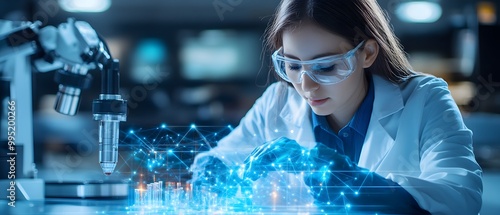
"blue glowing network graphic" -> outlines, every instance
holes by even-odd
[[[217,141],[232,131],[232,126],[197,126],[193,124],[189,126],[169,126],[163,124],[155,128],[147,129],[132,129],[126,132],[120,144],[122,150],[127,152],[122,154],[123,162],[119,162],[117,169],[121,174],[130,175],[129,180],[133,189],[131,196],[132,200],[129,209],[134,211],[134,209],[141,210],[164,211],[172,213],[193,213],[203,211],[226,211],[222,213],[239,210],[246,213],[248,204],[248,198],[243,198],[233,201],[223,195],[212,192],[210,187],[200,186],[197,190],[189,181],[193,174],[188,170],[198,152],[207,151],[217,145]]]
[[[142,181],[154,181],[158,178],[167,179],[173,182],[179,182],[184,181],[190,178],[189,171],[189,167],[197,153],[208,150],[216,145],[218,140],[225,136],[232,130],[232,126],[218,127],[209,126],[203,127],[198,127],[194,125],[188,126],[169,126],[163,124],[155,128],[147,129],[140,128],[138,129],[132,129],[126,132],[120,143],[120,149],[128,151],[122,155],[124,162],[118,165],[117,169],[122,173],[131,175],[131,180],[138,179]]]
[[[198,157],[196,165],[192,165],[195,160],[196,155],[217,146],[217,142],[233,130],[232,126],[170,126],[163,124],[157,127],[148,129],[139,128],[126,131],[121,141],[120,156],[123,161],[118,163],[117,170],[120,174],[127,175],[131,186],[129,194],[130,205],[127,209],[132,212],[142,211],[171,214],[197,214],[201,213],[218,214],[267,214],[271,212],[283,214],[331,214],[324,211],[342,211],[342,215],[350,211],[353,206],[350,200],[359,196],[365,180],[371,177],[371,173],[357,168],[344,156],[339,155],[334,149],[317,147],[313,150],[306,149],[293,140],[282,138],[257,146],[241,165],[236,167],[228,167],[220,160],[214,157]],[[331,168],[335,166],[349,170],[333,174]],[[204,168],[191,168],[198,165]],[[321,204],[316,200],[322,200]]]

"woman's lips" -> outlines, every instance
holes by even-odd
[[[328,98],[324,98],[326,99],[308,99],[310,105],[313,106],[319,106],[325,103],[326,101],[327,103]]]

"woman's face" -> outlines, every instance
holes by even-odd
[[[308,103],[316,114],[324,116],[333,114],[352,113],[356,110],[366,94],[366,84],[363,67],[363,63],[360,59],[361,48],[356,54],[356,62],[355,71],[346,79],[336,84],[330,85],[321,85],[313,81],[309,76],[304,74],[302,78],[302,83],[293,83],[294,87],[297,91]],[[348,41],[341,37],[326,30],[311,22],[303,22],[296,28],[294,28],[283,32],[283,54],[288,57],[303,61],[336,54],[343,54],[354,48]]]

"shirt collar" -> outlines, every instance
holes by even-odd
[[[363,101],[355,113],[353,117],[346,126],[351,128],[360,134],[364,136],[368,128],[369,123],[373,107],[374,97],[374,88],[373,79],[371,75],[367,75],[368,83],[369,85],[367,93]],[[319,116],[312,111],[312,121],[313,129],[321,128],[325,130],[331,131],[327,121],[326,116]]]

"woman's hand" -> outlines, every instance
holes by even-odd
[[[323,184],[324,185],[341,186],[344,184],[349,184],[351,180],[355,179],[359,171],[364,171],[363,169],[359,168],[356,164],[352,162],[348,156],[338,153],[337,150],[330,148],[323,144],[318,143],[314,148],[310,150],[309,155],[310,162],[312,167],[305,175],[305,181],[308,186]]]
[[[244,160],[245,170],[244,178],[253,180],[254,181],[261,177],[264,177],[269,171],[285,171],[295,173],[302,171],[309,166],[308,151],[307,149],[301,146],[295,141],[284,137],[282,137],[266,143],[260,146],[255,148],[251,154]]]
[[[242,180],[238,177],[236,172],[227,167],[219,158],[212,156],[203,156],[195,160],[195,164],[191,168],[193,175],[191,182],[195,187],[205,186],[210,188],[210,191],[225,196],[234,196],[238,190],[237,187]]]

